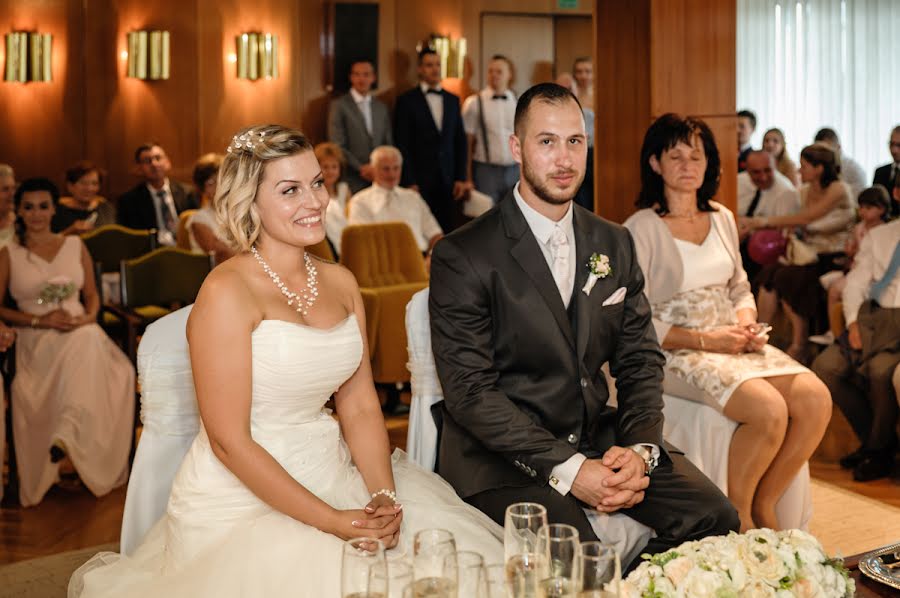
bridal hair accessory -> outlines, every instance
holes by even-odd
[[[390,499],[395,503],[397,502],[397,497],[396,493],[392,490],[385,488],[383,488],[371,494],[371,498],[374,499],[380,495],[384,495]]]
[[[608,255],[593,253],[590,258],[588,264],[590,271],[589,277],[582,290],[585,294],[589,296],[592,289],[598,280],[606,277],[613,272],[609,260]]]
[[[262,143],[266,134],[265,131],[256,132],[252,130],[250,130],[243,134],[234,136],[232,142],[227,149],[227,153],[234,153],[244,149],[249,151],[253,150],[255,144]]]
[[[272,270],[259,253],[255,245],[252,245],[250,250],[263,269],[287,300],[288,306],[293,307],[296,302],[296,311],[303,316],[306,316],[318,297],[317,282],[317,270],[307,250],[304,253],[304,263],[306,268],[307,278],[306,290],[296,293],[288,289],[286,284],[280,279],[279,275]]]

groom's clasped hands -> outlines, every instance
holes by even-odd
[[[644,492],[649,485],[650,479],[645,473],[645,463],[641,456],[635,451],[629,448],[614,446],[607,450],[601,459],[588,459],[584,461],[573,483],[571,491],[579,500],[601,512],[608,513],[633,507],[644,499]]]

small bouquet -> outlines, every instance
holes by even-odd
[[[63,276],[58,276],[48,280],[41,289],[37,302],[41,305],[49,303],[58,306],[63,301],[72,295],[76,289],[75,285],[70,278]]]
[[[779,598],[800,597],[827,597],[842,598],[854,595],[855,585],[841,559],[828,557],[819,542],[810,534],[797,530],[775,531],[768,529],[756,529],[743,534],[731,533],[727,536],[710,537],[697,541],[689,541],[672,550],[652,556],[642,555],[645,560],[620,584],[620,595],[625,598],[710,597],[718,598],[771,597]]]
[[[598,280],[606,277],[613,272],[610,264],[608,255],[593,253],[589,259],[588,263],[589,271],[589,276],[582,290],[585,294],[589,296],[592,289]]]

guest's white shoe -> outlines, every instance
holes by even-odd
[[[828,346],[834,344],[835,340],[835,337],[832,331],[828,330],[825,334],[817,335],[813,335],[808,337],[809,342],[819,345]]]

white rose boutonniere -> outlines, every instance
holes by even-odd
[[[585,294],[589,296],[592,289],[598,280],[606,277],[613,272],[607,255],[601,254],[593,253],[590,258],[588,264],[590,272],[589,276],[582,290]]]

